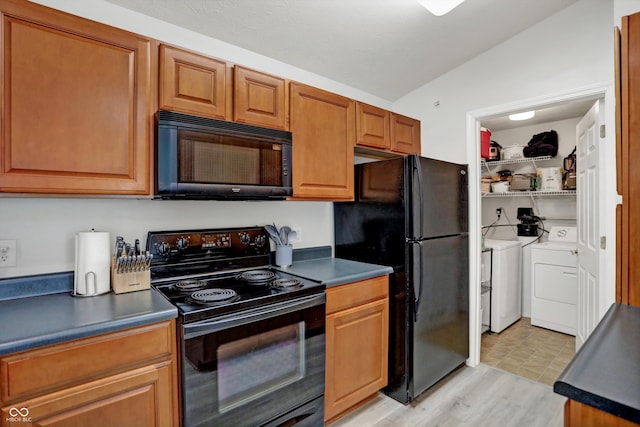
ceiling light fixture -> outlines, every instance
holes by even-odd
[[[435,16],[440,16],[444,15],[449,12],[463,2],[465,0],[417,0],[420,4]]]
[[[526,120],[531,118],[535,116],[535,111],[528,111],[526,112],[525,112],[514,114],[509,115],[509,119],[513,121],[517,121]]]

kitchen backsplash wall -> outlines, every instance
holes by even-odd
[[[271,202],[172,201],[139,199],[1,198],[0,203],[0,239],[17,239],[17,267],[0,268],[0,278],[74,270],[75,233],[92,229],[110,232],[113,244],[118,234],[131,242],[138,237],[145,246],[147,232],[151,230],[212,228],[260,225],[275,222],[278,226],[287,225],[301,229],[301,241],[293,243],[294,249],[298,248],[328,245],[333,246],[333,210],[331,202],[295,202],[291,201]]]

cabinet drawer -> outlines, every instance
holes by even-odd
[[[377,277],[330,288],[326,291],[327,297],[326,308],[327,314],[357,306],[380,299],[387,298],[389,285],[388,280],[388,275]]]
[[[174,321],[167,321],[146,326],[50,346],[18,353],[0,358],[0,397],[3,404],[8,404],[17,400],[57,390],[155,362],[170,359],[175,349],[175,328]]]

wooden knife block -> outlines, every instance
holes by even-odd
[[[148,268],[140,271],[122,273],[117,273],[116,268],[116,262],[115,257],[113,257],[111,267],[111,279],[112,289],[114,293],[118,294],[148,289],[150,288],[150,271]]]

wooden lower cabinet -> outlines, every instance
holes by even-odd
[[[178,383],[175,346],[175,321],[171,320],[154,324],[0,357],[1,397],[1,413],[0,426],[149,426],[175,426],[179,424]]]
[[[604,426],[611,427],[637,427],[638,424],[628,421],[592,407],[572,400],[568,400],[565,404],[564,418],[564,427],[600,427]]]
[[[326,353],[325,422],[334,419],[360,403],[375,395],[378,391],[387,385],[388,353],[388,275],[327,289]]]

